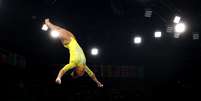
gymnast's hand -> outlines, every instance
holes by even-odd
[[[55,82],[58,84],[61,84],[61,79],[60,78],[56,78]]]
[[[97,82],[97,86],[101,88],[103,88],[103,84],[99,82]]]

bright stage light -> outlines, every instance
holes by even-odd
[[[161,31],[157,31],[154,33],[154,37],[157,38],[161,38],[162,34],[162,32]]]
[[[177,24],[180,22],[181,17],[177,16],[176,15],[173,22]]]
[[[51,35],[54,39],[55,38],[59,37],[59,32],[57,31],[51,31]]]
[[[139,36],[135,37],[134,38],[134,44],[140,44],[142,42],[142,38]]]
[[[175,32],[178,33],[183,33],[186,29],[186,25],[183,23],[179,23],[177,24],[176,24],[175,28]]]
[[[199,33],[197,32],[193,32],[193,37],[192,35],[193,39],[194,40],[199,40]]]
[[[92,48],[91,51],[91,55],[95,56],[99,54],[99,49],[97,48]]]
[[[44,24],[41,29],[44,31],[47,31],[48,30],[48,26],[45,24]]]
[[[151,18],[152,14],[152,10],[150,9],[145,9],[145,11],[144,16],[148,18]]]

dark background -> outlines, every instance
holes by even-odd
[[[35,101],[42,100],[55,100],[59,99],[74,100],[102,99],[107,100],[124,100],[129,98],[136,99],[156,98],[163,97],[163,99],[171,99],[174,95],[179,99],[194,98],[193,85],[193,70],[201,66],[200,61],[200,51],[201,49],[200,40],[193,40],[193,33],[200,33],[201,13],[200,4],[199,0],[122,0],[0,0],[0,46],[2,54],[17,54],[26,58],[26,66],[22,68],[19,66],[14,66],[7,63],[1,63],[2,72],[9,76],[6,83],[7,87],[6,91],[10,99],[17,100],[31,100]],[[98,77],[106,86],[102,89],[96,88],[96,85],[86,76],[73,81],[68,77],[64,77],[64,83],[60,86],[56,85],[54,81],[58,71],[64,64],[68,63],[69,54],[67,49],[64,48],[58,40],[50,38],[48,33],[41,30],[42,24],[47,16],[53,22],[69,30],[74,33],[79,43],[86,54],[87,62],[92,70],[95,70]],[[166,32],[167,26],[172,24],[172,20],[176,14],[180,15],[187,24],[187,31],[179,39],[175,39],[172,33]],[[135,74],[136,76],[131,76],[123,77],[122,75],[116,76],[107,76],[113,74],[114,70],[110,68],[116,68],[119,72],[130,70],[123,68],[128,66],[136,69],[125,73],[130,74]],[[100,47],[100,55],[96,57],[90,56],[90,48],[94,46]],[[143,38],[143,43],[139,46],[133,45],[133,37],[140,34]],[[163,37],[157,41],[153,36],[155,29],[159,29],[163,32]],[[144,17],[145,9],[152,9],[152,14],[151,18]],[[123,66],[122,69],[117,68]],[[110,71],[108,74],[104,72]]]

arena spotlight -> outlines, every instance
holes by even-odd
[[[177,16],[176,15],[173,22],[176,24],[178,24],[180,21],[181,17]]]
[[[47,31],[48,30],[48,26],[45,24],[44,23],[41,29],[44,31]]]
[[[183,23],[179,23],[177,24],[176,24],[174,29],[176,33],[181,33],[185,32],[186,28],[186,25]]]
[[[135,36],[137,37],[134,37],[134,44],[141,44],[142,40],[143,39],[139,36]]]
[[[145,9],[145,11],[144,16],[148,18],[151,18],[152,14],[152,10],[150,9]]]
[[[192,35],[193,39],[194,40],[199,40],[199,33],[197,32],[193,32],[193,37]]]
[[[55,38],[59,37],[59,32],[57,31],[53,31],[55,30],[51,31],[51,37]]]
[[[91,55],[96,56],[99,54],[99,49],[97,48],[92,48],[91,51]]]
[[[179,33],[174,33],[174,38],[179,38],[181,34]]]
[[[161,38],[162,36],[162,32],[160,31],[155,31],[154,36],[156,38]]]

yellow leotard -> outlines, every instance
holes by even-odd
[[[77,42],[75,38],[72,37],[70,42],[69,43],[64,45],[64,47],[69,49],[70,57],[70,62],[69,60],[70,64],[72,62],[76,64],[77,65],[81,65],[86,64],[86,59],[84,53],[82,49]]]
[[[86,64],[86,60],[85,55],[82,49],[79,45],[74,37],[72,37],[70,42],[68,44],[64,44],[64,47],[69,49],[70,57],[69,64],[65,65],[63,69],[63,70],[68,71],[68,70],[73,68],[77,66],[83,65],[85,66],[85,70],[90,77],[91,75],[92,77],[93,73],[88,67]]]

